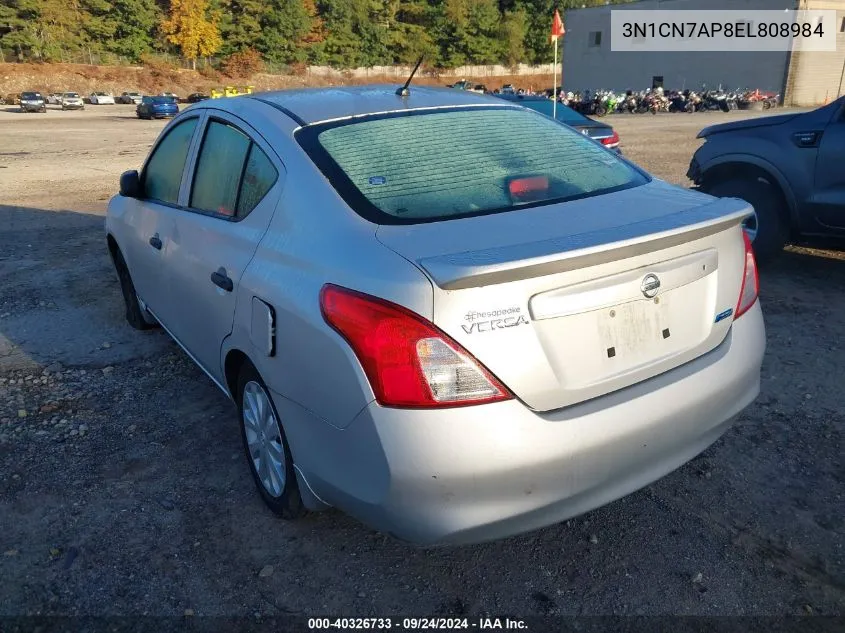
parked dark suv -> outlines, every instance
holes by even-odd
[[[46,99],[38,92],[22,92],[20,96],[20,108],[22,112],[46,112]]]
[[[757,212],[746,224],[759,258],[775,256],[793,237],[814,235],[845,236],[845,107],[845,96],[814,111],[750,119],[707,127],[697,135],[706,141],[694,155],[687,174],[702,190],[715,196],[741,198],[752,204]]]

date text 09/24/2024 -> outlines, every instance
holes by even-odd
[[[330,630],[334,629],[363,630],[390,630],[394,629],[400,631],[437,630],[527,630],[527,624],[520,619],[487,617],[473,618],[460,617],[456,618],[443,617],[367,618],[308,618],[308,630]]]

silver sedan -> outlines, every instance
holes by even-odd
[[[161,325],[237,406],[248,466],[265,504],[286,519],[332,505],[396,537],[421,544],[477,542],[511,535],[565,520],[629,494],[681,466],[716,440],[757,396],[765,341],[755,258],[741,223],[753,210],[745,203],[670,186],[563,124],[502,100],[461,91],[414,87],[402,95],[392,85],[266,93],[194,104],[166,126],[140,171],[126,172],[106,216],[107,243],[119,276],[129,324],[139,329]]]

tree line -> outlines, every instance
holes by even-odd
[[[146,57],[164,53],[177,54],[188,60],[210,57],[224,58],[245,52],[276,64],[328,65],[340,68],[411,63],[424,54],[428,66],[447,68],[468,64],[548,63],[551,58],[550,30],[553,10],[606,4],[608,0],[0,0],[0,54],[21,61],[61,61],[71,54],[81,52],[96,53],[100,59],[111,55],[133,62],[143,62]]]

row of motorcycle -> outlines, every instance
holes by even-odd
[[[605,90],[598,90],[591,94],[589,90],[582,93],[561,93],[560,98],[562,103],[583,114],[601,117],[611,113],[638,113],[678,112],[729,111],[747,107],[750,103],[761,102],[763,110],[775,107],[779,104],[779,95],[758,91],[693,90],[667,91],[659,88],[637,92],[630,90],[623,94]]]

